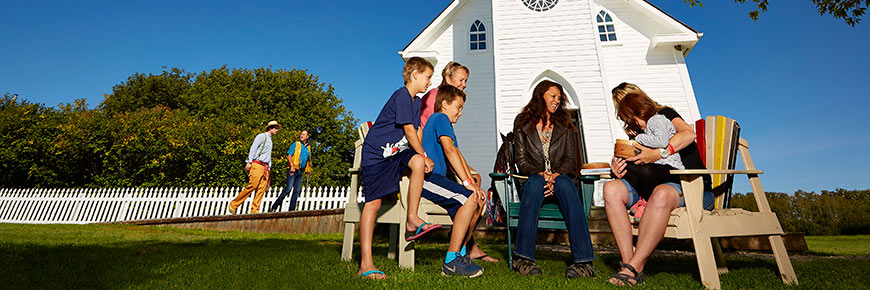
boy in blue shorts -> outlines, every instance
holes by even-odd
[[[360,236],[361,262],[358,274],[365,279],[385,279],[386,275],[374,266],[371,250],[375,220],[383,197],[400,191],[398,185],[403,173],[406,169],[411,171],[409,189],[408,201],[407,231],[412,232],[416,230],[415,235],[406,239],[411,240],[442,226],[425,223],[417,215],[423,184],[424,175],[432,171],[433,161],[425,156],[421,142],[422,132],[418,130],[420,123],[421,99],[414,96],[428,89],[433,71],[432,64],[420,57],[413,57],[406,62],[403,70],[404,86],[396,90],[384,106],[366,136],[363,146],[361,164],[362,168],[361,177],[365,199],[365,204],[360,219]]]
[[[447,253],[442,268],[442,275],[477,277],[483,274],[483,269],[474,263],[466,251],[466,247],[478,218],[481,208],[485,201],[486,194],[473,180],[470,168],[458,148],[458,143],[452,125],[457,122],[462,113],[466,95],[463,91],[450,85],[442,85],[438,90],[435,100],[435,113],[430,116],[426,125],[423,130],[422,144],[425,152],[434,162],[433,171],[426,178],[423,184],[422,196],[446,209],[453,220],[453,225]],[[448,166],[452,168],[455,174],[462,180],[462,185],[446,177]]]

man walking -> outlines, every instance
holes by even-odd
[[[307,131],[303,130],[300,134],[300,140],[291,145],[287,153],[288,165],[287,178],[287,182],[286,186],[270,209],[270,213],[276,211],[280,206],[287,194],[292,191],[292,195],[289,207],[289,211],[295,211],[297,199],[300,193],[301,185],[304,173],[310,172],[311,168],[310,164],[309,135]]]
[[[277,121],[273,120],[266,125],[265,132],[257,135],[250,149],[246,162],[245,170],[248,171],[249,183],[230,203],[228,208],[229,214],[236,214],[237,208],[245,201],[252,191],[256,190],[251,207],[250,213],[259,213],[259,208],[263,197],[269,186],[269,170],[271,167],[272,136],[276,134],[281,127]]]

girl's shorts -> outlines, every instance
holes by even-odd
[[[636,203],[640,200],[640,196],[637,192],[631,185],[628,181],[622,179],[618,179],[623,183],[628,192],[628,202],[626,205],[626,209],[630,208]],[[714,194],[710,191],[704,191],[703,196],[703,205],[705,210],[712,210],[714,206]],[[683,196],[682,198],[683,191],[680,183],[669,182],[668,183],[664,183],[664,185],[668,185],[674,188],[681,196],[679,202],[679,207],[685,207],[685,201]]]

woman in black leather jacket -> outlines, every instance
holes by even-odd
[[[579,135],[564,107],[566,99],[562,86],[554,82],[544,80],[538,84],[533,91],[532,98],[515,120],[514,125],[514,157],[520,174],[530,176],[523,185],[520,194],[520,215],[518,220],[514,270],[524,275],[541,275],[541,270],[534,262],[534,256],[538,217],[545,197],[555,196],[567,226],[572,257],[572,263],[564,272],[569,278],[580,277],[594,277],[594,270],[591,263],[594,257],[586,218],[574,178],[578,172]]]

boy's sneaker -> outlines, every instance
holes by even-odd
[[[457,255],[455,259],[449,263],[442,263],[442,276],[462,276],[470,278],[480,277],[483,273],[483,269],[479,266],[475,264],[466,256],[461,256]]]
[[[531,276],[538,276],[542,275],[541,269],[532,261],[527,259],[521,258],[516,258],[513,262],[513,269],[517,272],[522,275]]]

